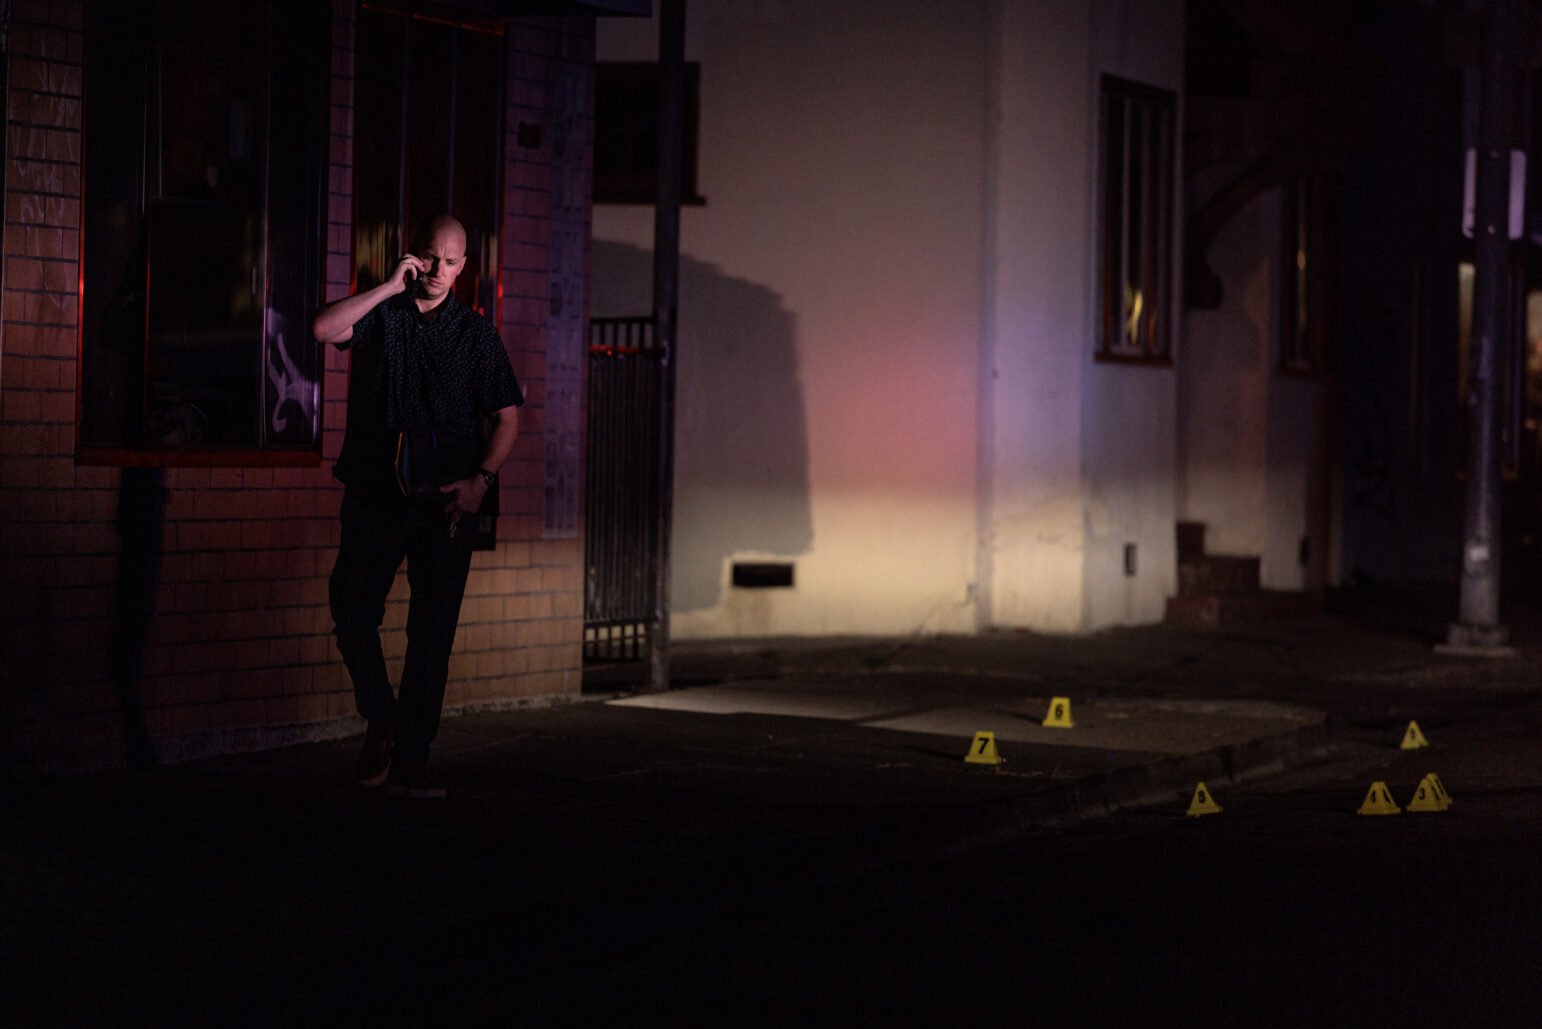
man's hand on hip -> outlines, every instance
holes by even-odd
[[[451,498],[447,503],[444,510],[447,516],[453,521],[464,515],[474,514],[480,509],[482,502],[489,487],[481,475],[477,474],[467,479],[453,482],[443,487],[445,492],[451,494]]]

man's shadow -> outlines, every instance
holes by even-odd
[[[166,494],[160,468],[123,468],[120,482],[117,524],[120,541],[118,574],[115,588],[111,642],[112,668],[125,742],[125,763],[130,767],[151,767],[160,763],[145,720],[142,690],[144,654],[154,613],[162,553],[162,535]]]

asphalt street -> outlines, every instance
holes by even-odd
[[[680,648],[677,691],[647,697],[612,691],[569,704],[448,718],[434,760],[451,799],[412,803],[358,790],[348,779],[356,738],[146,769],[5,785],[0,797],[0,1026],[406,1025],[1537,1025],[1542,999],[1542,675],[1536,618],[1517,610],[1517,657],[1474,663],[1435,654],[1429,613],[1351,599],[1320,619],[1217,633],[1152,627],[1071,639],[1006,633],[967,638],[735,642]],[[1371,782],[1384,781],[1401,806],[1433,771],[1455,799],[1446,812],[1356,815]],[[965,764],[972,730],[997,729],[1005,765]],[[1224,810],[1198,819],[1184,815],[1196,780],[1203,778]],[[1053,696],[1075,700],[1074,730],[1038,723]],[[1410,752],[1397,745],[1415,717],[1431,745]]]
[[[1542,1012],[1542,703],[1530,702],[1448,727],[1424,750],[1400,751],[1379,728],[1346,729],[1310,765],[1219,793],[1220,815],[1186,818],[1184,803],[1147,806],[934,860],[902,862],[868,875],[673,931],[532,989],[482,996],[465,1013],[474,1024],[511,1009],[565,1025],[570,1014],[636,1024],[1083,1025],[1258,1025],[1535,1026]],[[1386,781],[1402,807],[1431,770],[1438,774],[1454,798],[1448,811],[1371,817],[1356,814],[1372,781]]]

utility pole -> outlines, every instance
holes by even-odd
[[[1509,0],[1486,0],[1481,15],[1480,52],[1480,103],[1475,177],[1473,322],[1466,388],[1467,439],[1465,517],[1458,621],[1450,626],[1445,651],[1485,655],[1509,654],[1507,629],[1500,623],[1501,481],[1499,458],[1499,377],[1504,346],[1508,345],[1508,222],[1512,91],[1519,61],[1512,60],[1512,21]]]
[[[654,610],[649,634],[647,690],[662,691],[670,686],[670,586],[675,419],[676,359],[680,230],[683,166],[683,107],[685,0],[661,0],[658,70],[659,92],[654,257],[654,310],[655,342],[660,354],[658,522],[654,544],[655,556]]]

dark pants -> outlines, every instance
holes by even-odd
[[[338,647],[352,680],[359,713],[373,724],[395,726],[397,759],[425,761],[439,725],[450,656],[471,559],[472,519],[467,519],[452,538],[446,517],[439,504],[347,490],[341,508],[341,543],[330,581],[330,602]],[[410,593],[406,628],[407,646],[399,694],[393,697],[379,636],[387,596],[404,557],[406,561]]]

